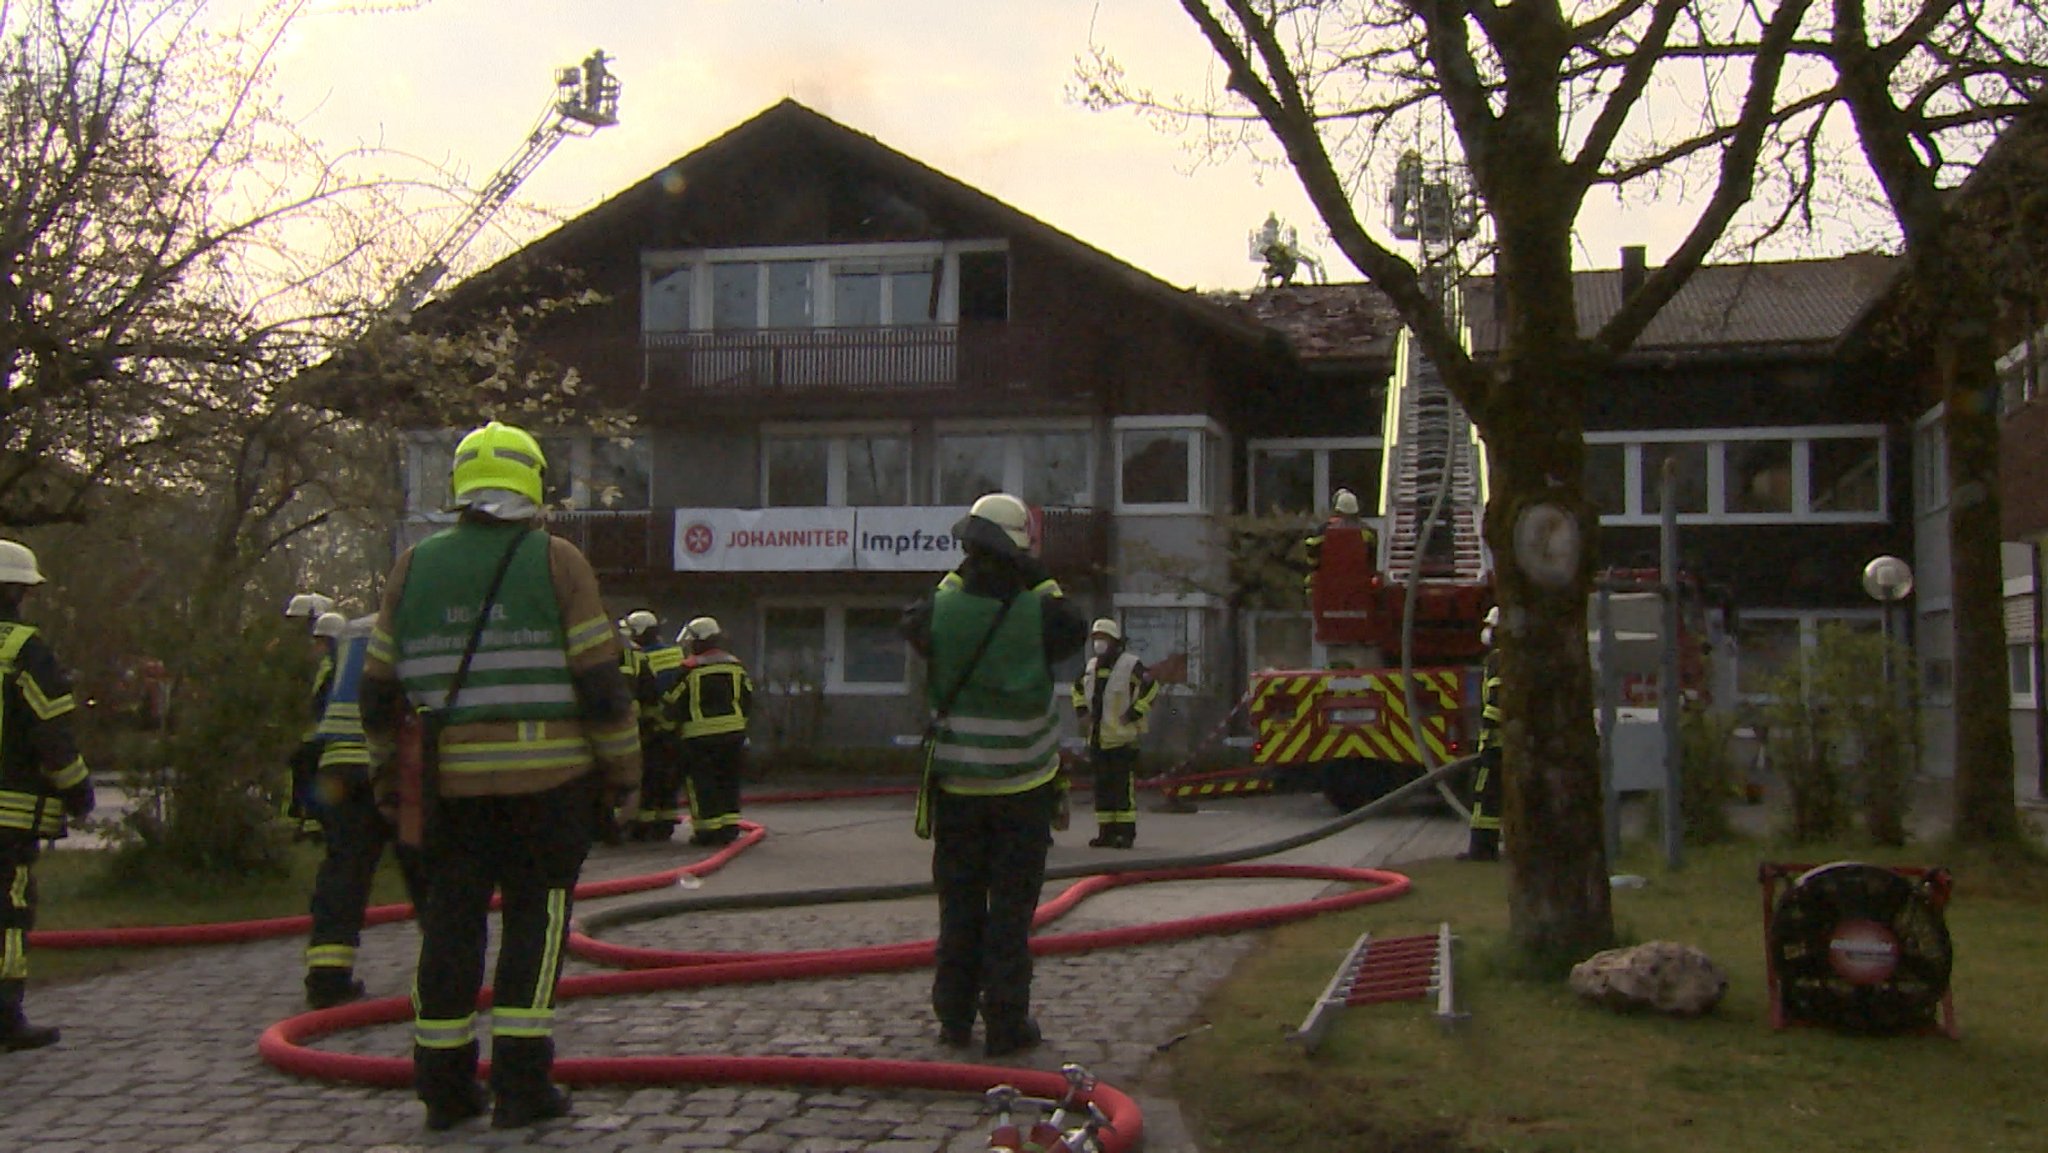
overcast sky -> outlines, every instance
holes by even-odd
[[[512,155],[551,99],[553,70],[603,48],[624,85],[620,124],[589,139],[566,141],[520,190],[519,200],[573,216],[788,96],[1173,284],[1201,288],[1251,288],[1259,277],[1246,240],[1271,211],[1299,229],[1303,247],[1330,264],[1330,279],[1357,279],[1329,244],[1290,171],[1258,171],[1246,162],[1197,165],[1186,144],[1125,113],[1090,113],[1068,98],[1077,60],[1094,39],[1120,56],[1133,78],[1162,92],[1200,90],[1213,57],[1175,0],[434,0],[419,12],[305,16],[282,51],[277,78],[287,111],[335,148],[371,142],[447,165],[478,186]],[[1653,262],[1677,242],[1677,224],[1652,209],[1622,211],[1598,197],[1582,224],[1580,266],[1615,267],[1620,244],[1647,243]],[[532,219],[507,215],[471,256],[502,252],[510,242],[532,240]]]

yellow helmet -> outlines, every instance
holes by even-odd
[[[494,421],[467,434],[457,446],[450,483],[458,504],[466,494],[479,489],[501,489],[522,495],[537,505],[543,501],[543,478],[546,460],[535,438],[522,429]]]
[[[1030,546],[1029,523],[1029,510],[1020,499],[1007,493],[988,493],[976,500],[970,508],[968,516],[985,520],[1001,529],[1019,550],[1028,550]]]

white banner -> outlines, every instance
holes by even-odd
[[[801,507],[760,509],[677,509],[674,531],[674,564],[677,571],[799,571],[844,570],[854,568],[854,508]]]
[[[945,572],[957,566],[964,557],[951,530],[965,514],[964,507],[869,507],[857,509],[855,544],[855,568],[872,571]]]

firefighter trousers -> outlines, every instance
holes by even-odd
[[[22,981],[28,974],[27,937],[34,926],[38,894],[32,869],[40,854],[40,845],[26,834],[0,833],[0,884],[4,884],[4,892],[0,892],[0,981]]]
[[[353,970],[372,884],[387,846],[393,847],[409,899],[417,910],[425,909],[426,875],[417,850],[395,842],[395,832],[389,820],[378,810],[372,785],[366,780],[349,785],[337,803],[317,809],[326,851],[317,872],[310,905],[311,927],[306,957],[309,976],[328,970],[344,981]]]
[[[1060,793],[1055,782],[1025,792],[991,796],[961,795],[938,789],[934,797],[932,874],[939,900],[940,922],[931,1002],[942,1029],[965,1033],[979,1011],[991,1036],[1020,1036],[1029,1015],[1033,963],[1029,948],[1030,925],[1039,901]]]
[[[747,757],[745,733],[736,732],[688,739],[683,742],[692,826],[692,839],[698,843],[725,844],[735,840],[739,833],[741,783]]]
[[[1501,771],[1501,751],[1497,746],[1480,751],[1473,781],[1469,839],[1467,855],[1475,859],[1490,859],[1498,857],[1501,837],[1501,815],[1503,799],[1503,779]]]
[[[424,850],[429,887],[420,923],[422,938],[413,997],[415,1009],[414,1081],[418,1096],[431,1107],[467,1100],[480,1056],[474,1021],[489,939],[489,906],[494,890],[502,894],[502,935],[493,986],[491,1086],[500,1098],[534,1103],[549,1093],[555,989],[566,948],[575,885],[595,834],[600,805],[608,801],[596,775],[591,775],[540,793],[440,799]]]
[[[631,816],[636,824],[665,831],[672,830],[680,819],[680,798],[684,782],[680,737],[670,731],[656,731],[642,728],[643,766],[639,810]]]
[[[1093,773],[1094,810],[1099,832],[1106,837],[1126,841],[1134,840],[1137,817],[1135,781],[1138,758],[1137,744],[1090,750],[1089,757]]]

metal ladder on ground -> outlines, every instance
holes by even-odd
[[[1389,482],[1382,485],[1381,513],[1388,527],[1386,571],[1391,581],[1440,580],[1468,583],[1482,582],[1490,569],[1482,535],[1486,491],[1482,451],[1472,423],[1410,331],[1403,328],[1397,344],[1396,369],[1388,405],[1393,437],[1386,453]],[[1436,523],[1424,540],[1424,528],[1442,485],[1450,485]]]
[[[1375,939],[1369,930],[1358,938],[1300,1027],[1287,1037],[1311,1054],[1319,1047],[1338,1011],[1346,1007],[1404,1000],[1421,1000],[1434,993],[1438,1002],[1434,1016],[1446,1028],[1466,1016],[1455,1007],[1452,959],[1453,936],[1447,921],[1433,934]]]

